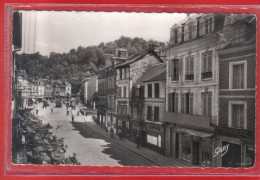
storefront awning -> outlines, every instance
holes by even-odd
[[[176,131],[189,134],[189,135],[196,136],[204,138],[213,136],[215,134],[211,133],[202,131],[189,129],[180,127],[176,127]]]

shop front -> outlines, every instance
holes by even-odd
[[[136,142],[136,137],[137,133],[141,131],[143,124],[144,123],[138,120],[136,120],[130,119],[129,124],[130,122],[129,127],[129,140],[134,141],[132,142]]]
[[[239,168],[241,167],[246,168],[253,167],[255,162],[255,150],[254,133],[250,131],[239,129],[228,128],[224,127],[219,127],[218,130],[217,145],[214,153],[215,153],[216,160],[218,164],[218,166],[227,167]]]
[[[106,112],[104,111],[98,110],[97,113],[97,122],[101,127],[105,127],[106,123]]]
[[[173,137],[171,137],[171,141],[175,144],[170,148],[173,149],[174,147],[174,154],[172,153],[171,155],[176,158],[180,159],[185,162],[193,166],[197,166],[208,167],[214,166],[213,153],[213,149],[215,141],[216,141],[214,137],[214,133],[191,129],[179,127],[176,127],[172,133]]]
[[[163,154],[164,152],[164,137],[163,126],[161,123],[145,122],[145,126],[144,126],[142,135],[144,136],[143,138],[145,142],[145,146],[150,149],[158,152]]]
[[[121,137],[128,138],[129,136],[129,131],[130,125],[128,116],[123,116],[117,115],[116,124],[116,133],[119,134],[119,133],[123,136]]]

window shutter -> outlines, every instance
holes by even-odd
[[[241,88],[245,88],[244,83],[245,79],[244,81],[244,64],[242,64],[240,65],[241,69],[240,67],[240,73],[239,73],[241,81],[240,84],[239,84]]]
[[[181,59],[179,59],[179,75],[182,76],[183,72],[183,60]]]
[[[178,113],[178,93],[175,93],[175,95],[174,99],[175,97],[174,101],[175,105],[174,108],[175,108],[174,112],[177,113]]]
[[[195,94],[191,93],[189,95],[189,110],[190,114],[193,114],[193,101],[194,95]]]
[[[202,57],[202,72],[206,72],[206,70],[207,58],[205,57],[207,57],[205,52],[204,54],[203,52]]]
[[[194,56],[191,56],[190,59],[190,74],[193,74],[194,72]]]
[[[209,52],[208,55],[208,72],[211,72],[212,70],[212,52]]]
[[[168,76],[171,81],[172,73],[172,60],[168,60]]]
[[[204,19],[205,18],[200,18],[200,30],[199,35],[201,36],[205,34],[205,33],[204,30],[205,32],[205,27],[203,26],[205,26],[204,22],[205,24]]]
[[[193,39],[197,37],[197,22],[196,19],[193,23],[192,30],[192,37]]]
[[[189,26],[185,24],[184,27],[184,41],[187,41],[189,38],[189,30],[188,32],[189,28],[188,29]]]
[[[189,74],[189,70],[190,62],[189,64],[190,58],[188,57],[185,58],[186,74],[185,72],[186,75]]]
[[[185,94],[181,94],[181,113],[184,113],[185,111]]]
[[[203,102],[202,100],[203,104],[203,115],[207,115],[207,102],[206,93],[202,93],[202,98]]]
[[[208,106],[208,111],[207,115],[210,116],[212,115],[212,93],[208,93],[208,101],[207,108]]]
[[[172,100],[171,102],[172,98],[172,93],[168,93],[168,112],[171,112],[172,110]]]

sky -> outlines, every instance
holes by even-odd
[[[22,52],[29,53],[39,52],[43,55],[49,55],[50,52],[55,52],[59,53],[68,52],[73,48],[80,46],[87,47],[85,46],[97,45],[103,42],[113,41],[123,36],[134,38],[135,37],[140,37],[149,40],[151,39],[164,42],[168,42],[170,37],[170,29],[174,24],[179,22],[186,17],[186,14],[176,13],[136,13],[114,12],[77,12],[73,11],[69,12],[61,11],[23,11],[23,43]]]

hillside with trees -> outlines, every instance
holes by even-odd
[[[71,82],[74,88],[72,93],[77,93],[80,83],[80,78],[85,75],[95,73],[97,73],[100,68],[104,67],[106,58],[105,59],[105,54],[113,54],[116,48],[126,48],[130,55],[141,52],[149,48],[149,44],[155,44],[159,46],[164,45],[164,43],[152,40],[147,41],[142,38],[131,38],[122,36],[113,42],[101,43],[97,46],[92,46],[84,47],[80,46],[76,49],[72,49],[67,53],[59,53],[51,52],[49,56],[44,56],[39,53],[29,54],[16,54],[16,63],[17,69],[25,69],[29,76],[33,78],[46,78],[59,79],[64,78]]]

